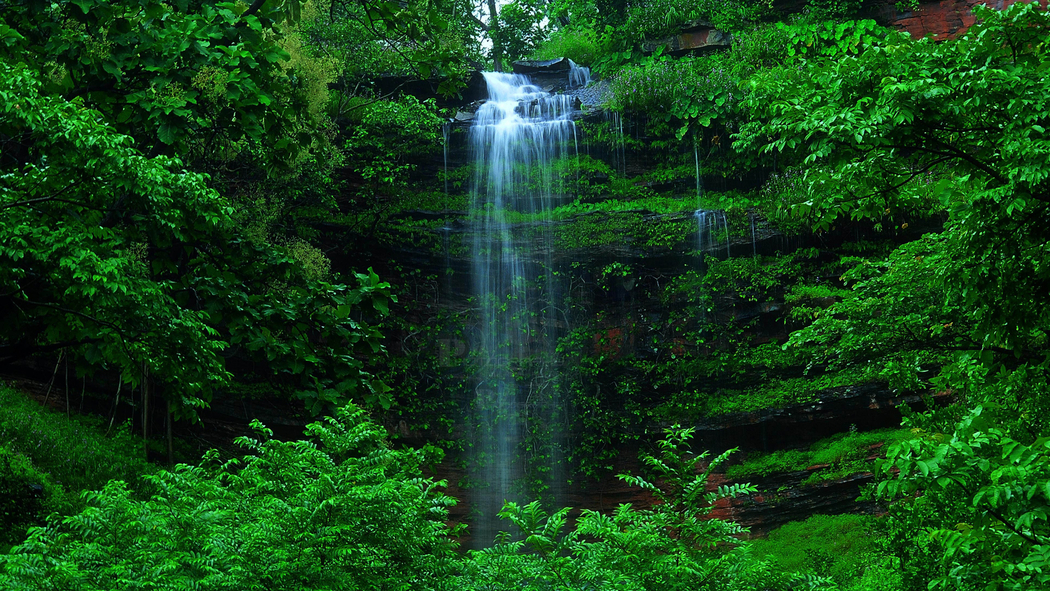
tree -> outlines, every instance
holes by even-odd
[[[1050,500],[1046,469],[1050,315],[1048,311],[1050,228],[1050,82],[1044,74],[1050,64],[1043,49],[1050,35],[1050,15],[1035,4],[1015,4],[1002,12],[979,7],[974,12],[981,20],[960,40],[939,44],[892,36],[856,55],[831,60],[807,57],[796,67],[761,72],[751,79],[746,105],[756,117],[737,137],[738,147],[783,152],[797,164],[798,190],[783,206],[823,230],[849,217],[906,227],[908,219],[947,211],[944,231],[898,248],[884,265],[859,265],[845,278],[856,280],[851,294],[825,312],[812,326],[793,335],[791,344],[830,363],[886,362],[903,351],[913,367],[905,371],[903,357],[883,366],[889,378],[898,377],[908,390],[922,388],[915,371],[922,352],[940,355],[931,368],[940,370],[929,385],[955,395],[955,405],[909,418],[918,438],[891,446],[879,490],[895,502],[893,523],[929,528],[941,565],[911,578],[918,587],[1027,589],[1047,586]],[[897,540],[932,539],[920,532],[896,530]]]
[[[527,57],[548,34],[544,26],[544,14],[546,10],[547,2],[543,0],[517,0],[499,5],[496,0],[486,0],[485,4],[476,11],[487,15],[487,22],[483,20],[472,11],[470,15],[481,31],[485,32],[492,44],[491,55],[494,71],[501,72],[510,68],[508,63]]]
[[[811,60],[799,68],[780,68],[752,77],[747,104],[757,118],[742,129],[736,145],[797,156],[805,168],[802,197],[789,205],[792,212],[812,220],[817,228],[830,228],[840,217],[880,219],[886,214],[919,213],[936,203],[952,212],[946,249],[960,264],[951,284],[975,314],[979,343],[1023,351],[1034,334],[1050,328],[1050,311],[1038,304],[1050,290],[1050,269],[1042,263],[1050,237],[1050,138],[1045,132],[1050,120],[1050,81],[1042,75],[1048,61],[1039,49],[1050,33],[1050,17],[1035,4],[1018,4],[1002,12],[976,9],[981,21],[957,42],[940,44],[894,37],[859,54],[831,61]]]
[[[19,40],[0,49],[0,55],[12,63],[23,62],[41,74],[41,92],[71,98],[82,97],[85,105],[100,111],[117,130],[135,138],[136,145],[145,155],[178,155],[187,163],[226,162],[252,147],[272,168],[286,169],[311,150],[312,143],[321,141],[319,120],[327,100],[327,84],[334,74],[332,65],[308,58],[298,50],[295,28],[302,16],[302,1],[197,3],[185,0],[169,3],[146,0],[116,3],[93,0],[66,1],[48,4],[27,0],[6,5],[2,23],[19,33]]]
[[[233,222],[231,205],[207,185],[205,176],[184,171],[179,160],[162,156],[147,159],[133,147],[134,141],[109,129],[98,112],[84,108],[82,102],[41,95],[41,82],[26,68],[0,63],[0,135],[3,139],[0,187],[0,357],[6,363],[33,353],[75,349],[82,373],[118,370],[126,382],[139,383],[146,370],[178,413],[188,417],[230,379],[224,358],[238,349],[279,378],[275,384],[305,400],[313,411],[353,398],[364,403],[386,403],[388,389],[366,372],[367,357],[380,353],[379,335],[366,321],[386,313],[388,286],[372,273],[358,275],[356,288],[313,279],[285,249],[246,238]]]

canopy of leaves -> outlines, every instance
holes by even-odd
[[[1050,16],[1036,4],[1017,4],[1001,12],[976,8],[980,21],[960,40],[938,44],[893,35],[858,53],[830,60],[807,54],[796,67],[760,71],[750,78],[744,105],[754,117],[737,135],[737,148],[775,151],[799,165],[791,172],[791,191],[782,191],[784,209],[824,230],[849,218],[907,227],[907,220],[947,212],[944,231],[898,248],[885,262],[859,261],[843,277],[853,288],[806,328],[793,334],[788,346],[817,365],[877,364],[893,386],[908,391],[924,387],[919,378],[940,369],[931,386],[957,396],[950,407],[908,419],[919,437],[890,446],[881,492],[899,500],[888,521],[909,588],[1039,588],[1047,585],[1047,541],[1046,436],[1048,341],[1050,321],[1045,304],[1050,288],[1050,143],[1045,134],[1050,108],[1045,47],[1050,35]]]
[[[321,111],[311,101],[311,86],[327,84],[331,74],[289,54],[291,35],[301,16],[301,1],[244,3],[228,2],[196,4],[186,0],[170,3],[142,0],[116,3],[92,0],[47,3],[30,1],[8,4],[0,22],[18,32],[18,37],[0,48],[0,55],[12,63],[22,62],[41,74],[42,91],[70,98],[83,97],[85,105],[100,111],[117,130],[135,137],[137,148],[148,154],[179,154],[184,161],[227,161],[267,136],[265,155],[272,167],[287,167],[311,148]]]
[[[82,373],[115,368],[134,384],[147,372],[169,388],[166,395],[185,413],[206,403],[213,391],[228,380],[224,357],[231,346],[264,361],[315,408],[351,397],[381,403],[386,388],[365,374],[362,356],[379,353],[378,335],[364,323],[361,315],[386,313],[386,286],[373,274],[359,276],[356,289],[312,279],[284,249],[246,239],[233,223],[230,204],[206,185],[204,176],[183,171],[179,161],[168,157],[145,158],[133,146],[134,141],[113,131],[80,102],[40,95],[41,82],[25,68],[0,63],[0,133],[4,139],[0,178],[0,304],[5,321],[0,336],[0,351],[7,360],[42,351],[77,348]]]

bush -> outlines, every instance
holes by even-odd
[[[307,426],[308,440],[285,442],[271,440],[272,432],[254,422],[261,439],[240,438],[236,441],[246,449],[243,458],[222,463],[213,452],[198,466],[183,465],[147,478],[154,492],[148,500],[135,500],[122,481],[109,482],[100,492],[87,493],[88,508],[46,528],[33,528],[27,541],[0,559],[0,588],[13,591],[75,589],[84,591],[122,589],[206,590],[210,589],[277,590],[426,589],[438,587],[447,579],[452,558],[446,507],[455,501],[436,491],[439,484],[420,477],[420,464],[435,459],[423,451],[389,449],[383,429],[367,421],[362,410],[346,406],[337,416]]]
[[[729,112],[742,97],[738,79],[730,70],[730,65],[723,59],[713,56],[695,58],[691,57],[667,61],[652,61],[639,65],[626,67],[612,81],[612,97],[609,104],[615,109],[637,112],[669,112],[676,117],[683,119],[694,115],[692,111],[698,102],[715,101],[723,114]]]
[[[635,34],[640,39],[652,38],[675,33],[681,25],[696,20],[710,21],[715,27],[728,32],[736,32],[758,21],[770,10],[770,5],[762,2],[740,2],[721,0],[659,0],[640,4],[631,9],[623,29],[629,33]]]

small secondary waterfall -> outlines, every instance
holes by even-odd
[[[749,218],[751,233],[753,252],[753,258],[757,257],[757,250],[756,227],[756,217],[754,213],[749,213]]]
[[[547,453],[535,453],[537,442],[530,440],[530,453],[522,453],[527,417],[532,438],[534,419],[552,426],[559,409],[555,349],[558,336],[555,304],[560,290],[552,264],[551,209],[562,203],[561,180],[553,171],[557,160],[576,156],[572,98],[548,94],[530,83],[526,76],[502,73],[484,73],[489,95],[476,114],[470,137],[476,171],[472,187],[473,258],[472,271],[478,326],[472,337],[476,355],[475,412],[479,423],[473,442],[475,539],[480,546],[490,545],[499,529],[497,514],[505,500],[522,500],[526,491],[521,481],[524,474],[546,474],[552,481],[558,479],[559,448],[554,429],[548,429]],[[527,461],[539,462],[541,456],[545,466],[528,465]]]
[[[727,257],[730,256],[730,244],[728,232],[728,225],[725,213],[721,211],[698,209],[694,214],[697,220],[698,226],[698,249],[701,253],[712,252],[718,247],[720,241],[717,235],[719,228],[719,222],[721,222],[726,241],[726,251]]]
[[[699,207],[699,201],[702,197],[703,192],[702,179],[700,169],[699,151],[697,146],[694,144],[694,155],[696,174],[695,172],[696,186],[696,193]]]
[[[569,62],[570,68],[568,76],[569,88],[582,88],[587,86],[591,80],[589,67],[580,66],[570,59]]]
[[[612,146],[613,152],[612,156],[613,162],[613,169],[622,175],[626,177],[626,141],[623,128],[623,119],[619,112],[613,111],[610,114],[606,113],[606,119],[610,124],[610,130],[616,136]]]
[[[443,162],[444,184],[444,190],[446,201],[445,208],[447,211],[447,201],[449,193],[448,168],[449,145],[451,130],[451,122],[446,122],[442,125],[443,147]]]

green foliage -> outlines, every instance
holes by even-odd
[[[651,39],[675,33],[685,24],[698,20],[710,22],[723,31],[732,32],[745,28],[749,25],[757,22],[772,10],[772,2],[743,2],[739,1],[721,2],[713,0],[703,0],[695,2],[680,0],[660,0],[656,2],[634,5],[628,13],[626,21],[621,28],[625,35],[632,35],[636,40]]]
[[[707,454],[691,455],[686,448],[694,430],[675,426],[666,429],[664,438],[657,443],[658,455],[642,454],[641,459],[656,479],[621,474],[620,479],[653,495],[656,501],[652,508],[639,510],[626,503],[608,515],[584,509],[572,531],[566,531],[568,508],[549,515],[535,502],[522,506],[508,502],[499,515],[516,526],[518,536],[505,533],[493,548],[472,552],[457,587],[472,589],[585,589],[589,588],[662,590],[683,589],[787,589],[798,583],[797,577],[769,572],[763,564],[753,559],[745,549],[734,549],[741,543],[733,536],[743,531],[739,526],[708,517],[716,501],[754,491],[747,485],[723,485],[709,491],[708,475],[729,457],[729,451],[704,464]]]
[[[340,65],[337,96],[333,103],[334,115],[343,116],[345,108],[353,109],[353,99],[361,97],[375,98],[373,84],[384,75],[403,75],[438,80],[437,91],[444,95],[454,95],[462,87],[467,68],[465,62],[467,58],[480,59],[480,52],[477,25],[472,19],[461,17],[474,6],[461,0],[438,3],[412,0],[403,2],[385,1],[359,3],[338,1],[306,4],[315,12],[300,26],[310,46]]]
[[[805,19],[813,21],[837,21],[853,17],[861,8],[862,4],[862,0],[809,0],[806,4],[805,12],[806,10]]]
[[[548,39],[538,46],[531,56],[534,59],[545,60],[565,57],[581,65],[588,65],[594,63],[600,55],[597,33],[592,28],[562,28],[556,30],[549,35]]]
[[[286,47],[288,27],[301,19],[300,1],[260,3],[253,6],[230,2],[189,6],[185,1],[172,5],[146,0],[115,4],[96,0],[80,0],[47,5],[19,4],[4,13],[4,23],[20,33],[23,39],[2,49],[8,63],[24,62],[40,74],[44,93],[80,97],[122,132],[136,137],[136,146],[146,153],[180,154],[186,162],[201,159],[224,161],[267,136],[266,154],[272,166],[288,166],[311,147],[319,109],[311,105],[307,89],[316,79],[322,87],[328,83],[322,70],[292,61]]]
[[[818,367],[869,367],[898,390],[923,389],[925,379],[939,391],[956,394],[955,404],[908,418],[919,435],[890,447],[879,492],[897,500],[887,524],[889,553],[899,559],[905,588],[1014,589],[1047,587],[1045,551],[1047,536],[1045,420],[1047,405],[1046,347],[1050,321],[1045,314],[1047,189],[1050,178],[1045,137],[1047,90],[1045,44],[1050,28],[1046,12],[1031,5],[1015,5],[1001,12],[977,8],[978,21],[962,39],[940,45],[893,36],[852,56],[804,58],[799,67],[759,73],[751,79],[747,105],[759,119],[743,127],[737,146],[780,151],[802,175],[791,180],[796,194],[787,207],[819,228],[829,228],[843,218],[868,219],[906,229],[908,217],[938,208],[949,213],[944,232],[898,247],[885,261],[859,261],[841,277],[852,289],[789,342]]]
[[[841,433],[812,444],[808,450],[780,450],[765,454],[748,454],[746,461],[729,466],[726,470],[726,477],[730,479],[752,478],[782,472],[794,472],[817,466],[821,467],[811,474],[806,483],[836,478],[858,472],[874,470],[875,466],[868,458],[874,455],[880,455],[889,444],[908,439],[913,436],[909,430],[883,429],[874,431]]]
[[[5,552],[13,545],[23,541],[28,527],[40,525],[51,511],[59,508],[64,499],[63,491],[52,482],[47,475],[37,470],[25,456],[13,452],[5,445],[0,445],[0,533],[0,551]]]
[[[878,25],[872,20],[861,20],[838,22],[817,19],[816,22],[787,24],[777,22],[776,27],[786,36],[787,56],[820,57],[839,57],[847,55],[857,55],[865,49],[876,45],[889,34],[888,30]],[[829,0],[824,10],[851,10],[848,8],[832,8],[851,3],[838,0]],[[817,2],[810,2],[812,7]]]
[[[753,78],[748,104],[763,121],[749,124],[742,131],[737,145],[796,153],[808,167],[804,177],[807,199],[796,202],[792,209],[824,228],[842,217],[879,219],[888,212],[928,209],[931,199],[953,212],[947,255],[960,261],[959,274],[952,278],[964,305],[973,306],[979,341],[1012,347],[1024,345],[1030,331],[1050,324],[1041,312],[1032,313],[1029,303],[1041,299],[1047,274],[1032,254],[1045,248],[1046,188],[1050,174],[1046,157],[1050,144],[1044,137],[1048,95],[1045,56],[1038,50],[1050,30],[1047,13],[1028,5],[1016,5],[1002,12],[978,11],[982,19],[959,41],[940,45],[925,41],[913,42],[900,38],[845,59],[809,62],[800,70],[776,71]],[[981,305],[988,294],[1000,294],[994,306]],[[1000,244],[1001,235],[1013,238]]]
[[[40,405],[12,387],[0,383],[0,440],[5,441],[8,453],[21,455],[38,473],[45,474],[48,482],[67,491],[70,497],[61,501],[75,504],[77,491],[101,489],[109,480],[120,480],[141,491],[144,476],[154,470],[141,456],[142,445],[125,428],[115,429],[110,436],[102,436],[99,421],[86,417],[71,418]]]
[[[490,35],[494,48],[494,55],[499,55],[509,61],[520,60],[533,53],[546,37],[547,33],[542,14],[547,4],[536,0],[513,0],[500,6],[498,14],[498,22],[496,27],[490,26]]]
[[[788,523],[770,532],[767,538],[752,541],[752,550],[756,555],[766,556],[775,561],[778,567],[788,572],[810,573],[831,578],[845,589],[879,589],[879,587],[861,587],[848,584],[862,578],[868,569],[878,570],[880,576],[894,578],[894,573],[887,568],[878,568],[879,547],[873,538],[874,518],[860,515],[813,515],[803,521]],[[884,588],[888,590],[896,588],[890,580]]]
[[[965,504],[976,510],[970,521],[953,524],[940,523],[933,527],[931,536],[943,552],[940,560],[955,567],[931,582],[931,588],[963,588],[985,581],[993,581],[1003,589],[1029,589],[1050,585],[1050,569],[1046,561],[1046,549],[1050,534],[1050,454],[1047,439],[1026,437],[1020,440],[1011,436],[979,404],[957,423],[951,436],[933,433],[893,446],[887,456],[886,469],[900,469],[899,477],[879,483],[879,492],[891,498],[922,488],[937,488],[958,494]],[[992,556],[990,561],[978,560],[979,556]]]
[[[117,134],[80,103],[41,95],[38,78],[23,68],[0,64],[0,132],[21,141],[17,158],[5,158],[0,185],[0,303],[6,318],[0,337],[0,352],[8,359],[67,347],[78,362],[77,375],[116,369],[125,382],[138,383],[147,372],[179,414],[192,416],[228,378],[223,351],[230,346],[240,347],[248,356],[265,360],[315,411],[348,398],[380,404],[388,400],[386,386],[367,375],[363,356],[380,353],[378,337],[366,320],[387,312],[387,286],[374,273],[358,275],[356,288],[314,280],[285,249],[246,239],[234,223],[230,204],[207,186],[204,176],[183,171],[180,161],[164,157],[146,158],[133,148],[131,138]]]
[[[10,386],[0,383],[0,440],[5,442],[0,448],[0,533],[0,551],[23,541],[28,527],[42,525],[50,513],[66,515],[83,509],[78,491],[100,489],[110,480],[124,480],[140,491],[144,484],[143,478],[154,470],[142,459],[141,444],[124,428],[116,429],[112,435],[103,436],[97,421],[84,417],[71,418],[41,406]]]
[[[270,439],[271,432],[255,422],[260,439],[238,438],[246,454],[239,459],[221,463],[213,453],[198,466],[183,465],[148,478],[153,492],[148,501],[133,498],[123,482],[113,481],[100,491],[84,494],[88,507],[80,513],[32,531],[28,540],[0,560],[0,585],[9,590],[149,588],[164,589],[428,589],[441,587],[449,572],[452,547],[445,536],[449,531],[443,522],[452,499],[436,491],[439,484],[420,477],[419,468],[428,458],[424,451],[394,451],[384,443],[384,430],[365,420],[364,412],[351,406],[340,409],[335,417],[307,426],[308,440],[283,442]]]
[[[388,193],[403,187],[409,173],[416,167],[410,162],[415,158],[430,155],[441,148],[441,120],[437,115],[433,99],[423,104],[410,95],[397,100],[378,101],[363,107],[355,116],[360,118],[349,133],[344,148],[350,164],[355,173],[359,174],[372,191]]]
[[[763,24],[735,33],[731,50],[734,62],[743,67],[754,69],[771,68],[787,60],[793,41],[788,33],[788,28],[777,24]]]
[[[681,139],[692,125],[700,127],[710,127],[715,119],[731,117],[742,95],[738,88],[740,79],[727,69],[721,60],[710,58],[684,58],[676,60],[651,60],[637,66],[627,66],[612,81],[613,94],[609,105],[614,109],[648,113],[654,117],[660,117],[679,126],[676,136]]]
[[[898,248],[887,260],[865,259],[840,277],[852,289],[835,293],[842,298],[821,311],[814,311],[815,319],[809,326],[793,333],[785,346],[807,357],[809,365],[838,369],[863,366],[890,377],[891,387],[900,390],[913,390],[918,387],[919,373],[931,369],[947,359],[938,349],[979,349],[963,306],[944,287],[954,275],[955,262],[949,259],[940,247],[947,237],[929,235]]]

